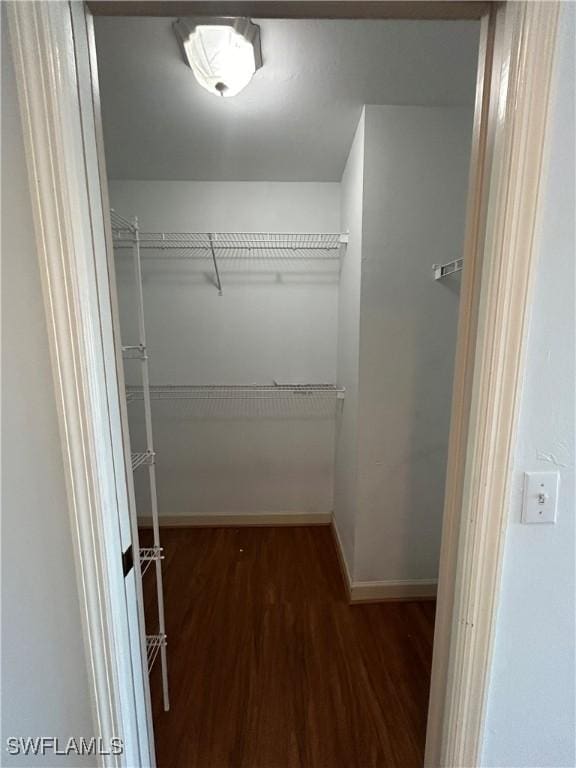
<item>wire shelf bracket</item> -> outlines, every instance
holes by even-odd
[[[437,264],[433,264],[433,276],[435,280],[438,280],[460,271],[463,269],[463,259],[460,258],[441,265]]]
[[[147,659],[148,671],[150,672],[159,653],[165,652],[167,644],[167,637],[165,633],[159,633],[161,634],[149,635],[146,636],[146,643]]]
[[[141,568],[141,574],[143,577],[151,565],[157,561],[164,559],[164,551],[162,546],[157,547],[141,548],[139,551],[139,557]]]
[[[115,238],[121,237],[123,233],[126,234],[134,235],[136,231],[136,224],[133,222],[121,216],[113,207],[110,212],[112,230],[114,239]]]
[[[209,237],[210,249],[213,262],[216,280],[218,291],[219,296],[223,296],[222,286],[218,264],[214,244],[214,237],[211,233],[207,236]]]
[[[122,354],[124,359],[136,359],[143,360],[147,358],[147,351],[145,346],[141,344],[136,345],[126,346],[122,346]]]
[[[141,466],[154,464],[155,458],[155,452],[151,451],[146,451],[144,452],[136,452],[131,454],[131,467],[133,471],[134,471]]]

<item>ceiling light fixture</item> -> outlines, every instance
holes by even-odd
[[[174,31],[182,47],[186,59],[191,68],[198,83],[212,94],[224,97],[231,97],[237,95],[247,86],[257,69],[262,66],[260,39],[260,27],[248,19],[240,18],[210,18],[208,19],[178,19],[174,24]]]

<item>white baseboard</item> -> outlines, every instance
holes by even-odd
[[[353,582],[344,554],[339,534],[331,513],[254,513],[231,515],[185,515],[161,516],[159,520],[160,527],[263,527],[286,526],[316,526],[331,525],[341,572],[346,591],[348,602],[352,604],[391,601],[424,600],[435,599],[438,583],[434,580],[395,580],[360,582]],[[152,517],[140,517],[137,522],[141,528],[152,528]]]
[[[354,604],[393,601],[410,601],[435,599],[437,590],[437,580],[395,580],[360,582],[353,581],[345,557],[338,530],[333,519],[331,525],[336,547],[341,571],[346,590],[349,603]]]
[[[185,515],[159,516],[159,527],[239,527],[250,526],[257,527],[286,526],[311,526],[330,525],[332,518],[332,513],[262,513],[223,515],[218,514],[212,515]],[[138,525],[143,528],[152,528],[152,517],[138,517]]]
[[[372,602],[422,600],[432,600],[436,598],[437,586],[437,581],[433,580],[387,580],[385,581],[363,582],[353,582],[350,589],[350,602],[354,604]]]
[[[334,519],[331,520],[331,528],[333,535],[339,563],[342,578],[345,588],[348,602],[351,602],[351,587],[352,581],[351,576],[345,556],[344,551],[337,526],[336,525]]]

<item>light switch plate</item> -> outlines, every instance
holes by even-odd
[[[524,492],[522,516],[522,522],[528,524],[540,524],[545,523],[552,524],[556,522],[556,515],[559,479],[559,472],[526,472],[524,482]]]

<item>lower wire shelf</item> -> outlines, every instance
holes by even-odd
[[[146,638],[147,663],[149,672],[150,672],[161,648],[167,646],[167,638],[166,634],[158,634],[154,635],[147,635]]]
[[[283,384],[261,385],[154,385],[149,388],[151,400],[163,400],[198,399],[203,400],[226,399],[247,400],[251,399],[284,398],[296,398],[325,397],[331,399],[343,399],[345,395],[345,388],[330,384]],[[143,399],[143,388],[136,386],[128,386],[126,392],[128,402]]]
[[[154,405],[156,414],[162,414],[160,418],[200,419],[277,418],[307,419],[334,418],[343,404],[346,389],[333,384],[275,384],[268,385],[154,385],[149,388],[149,396]],[[127,386],[127,402],[143,401],[144,396],[143,387]]]

